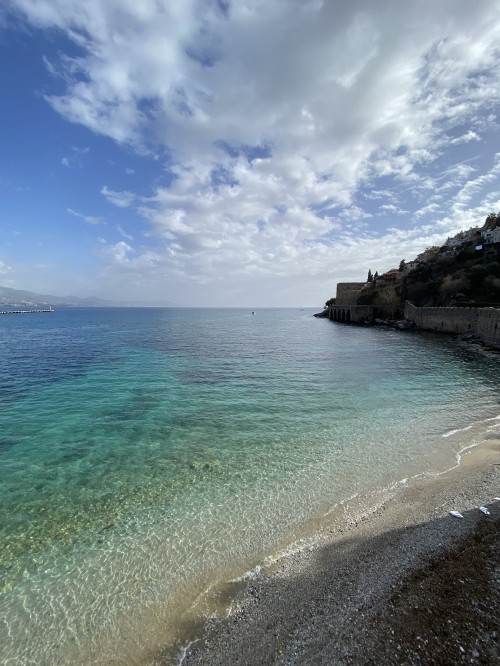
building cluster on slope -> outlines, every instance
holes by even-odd
[[[499,227],[484,229],[472,228],[467,231],[461,232],[452,238],[448,238],[444,245],[438,251],[445,256],[456,256],[463,247],[471,242],[475,243],[475,250],[479,252],[483,250],[485,246],[493,245],[500,242],[500,225]]]
[[[367,282],[338,283],[336,297],[326,302],[324,312],[317,315],[337,322],[363,324],[382,323],[404,330],[414,328],[464,335],[466,339],[479,340],[500,349],[500,213],[489,215],[482,229],[477,228],[462,232],[449,239],[440,247],[430,247],[409,263],[402,260],[398,269],[394,268],[381,275],[368,273]]]
[[[400,269],[392,269],[377,277],[376,282],[384,284],[390,284],[402,279],[410,272],[418,268],[419,264],[427,262],[437,258],[450,258],[455,257],[464,249],[473,245],[474,251],[479,254],[490,249],[486,246],[492,246],[496,244],[500,244],[500,222],[497,227],[482,229],[476,228],[472,228],[467,231],[462,231],[453,237],[447,239],[443,246],[433,246],[418,255],[415,260],[407,262],[402,262]]]
[[[478,276],[481,271],[486,272],[486,280],[492,284],[489,294],[497,292],[500,297],[500,273],[490,266],[500,265],[500,213],[488,215],[483,228],[472,228],[447,239],[441,247],[435,246],[428,248],[411,261],[401,261],[399,268],[393,268],[380,275],[369,272],[367,282],[338,283],[336,298],[328,300],[327,305],[372,305],[392,316],[402,309],[404,301],[420,290],[422,305],[442,305],[449,304],[450,296],[458,295],[458,299],[466,300],[460,289],[460,285],[466,285],[470,277],[477,282],[485,277]],[[434,300],[429,303],[429,293],[434,290]]]

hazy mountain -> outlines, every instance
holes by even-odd
[[[0,306],[17,307],[23,307],[30,306],[37,307],[50,305],[54,306],[79,307],[178,307],[178,305],[169,301],[157,301],[153,302],[141,301],[116,301],[106,300],[95,297],[88,297],[84,298],[73,296],[69,296],[63,297],[51,295],[44,295],[24,290],[19,290],[6,287],[0,286]]]

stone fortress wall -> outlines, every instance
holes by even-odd
[[[449,307],[417,307],[406,301],[404,312],[405,319],[414,323],[417,328],[432,331],[462,334],[472,334],[480,336],[484,341],[496,344],[500,344],[500,308],[471,308]]]
[[[348,305],[342,306],[335,305],[328,308],[328,318],[332,321],[347,323],[366,324],[373,323],[373,307],[371,306]]]
[[[408,321],[414,323],[417,329],[456,334],[470,334],[479,336],[483,341],[496,345],[500,345],[500,308],[418,307],[406,301],[404,311],[404,318]],[[369,324],[374,322],[375,316],[381,316],[376,307],[347,304],[343,305],[338,303],[328,308],[328,318],[333,321],[345,323],[362,324]]]
[[[354,282],[352,283],[338,283],[336,290],[336,305],[352,305],[356,304],[358,299],[361,294],[361,290],[366,286],[366,282]]]
[[[417,307],[407,301],[404,308],[404,318],[408,321],[413,323],[417,329],[458,334],[470,334],[479,336],[482,340],[496,345],[500,344],[500,308],[441,307]],[[359,282],[355,283],[337,283],[336,303],[328,308],[328,318],[335,322],[366,324],[373,323],[376,317],[392,317],[389,306],[391,304],[376,303],[370,306],[356,304],[366,282]]]

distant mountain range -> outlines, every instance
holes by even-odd
[[[40,307],[49,305],[63,307],[179,307],[177,304],[169,301],[156,301],[152,302],[136,301],[116,301],[106,300],[95,297],[82,298],[74,296],[69,296],[63,297],[51,295],[44,295],[29,291],[21,290],[0,286],[0,307]]]

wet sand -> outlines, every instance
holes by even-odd
[[[397,489],[382,506],[358,520],[349,519],[349,506],[326,518],[318,525],[316,545],[306,547],[268,566],[238,594],[227,619],[211,618],[203,629],[202,638],[191,644],[184,657],[183,666],[294,664],[306,665],[361,664],[498,664],[500,660],[500,548],[500,502],[493,499],[500,496],[500,439],[491,439],[465,454],[459,466],[440,476],[419,480]],[[186,634],[200,635],[200,627],[186,627]],[[454,518],[448,513],[452,510],[461,511],[463,519]],[[485,505],[491,514],[485,516],[477,507]]]

